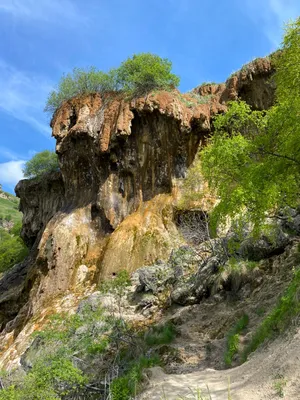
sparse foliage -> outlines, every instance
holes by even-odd
[[[285,397],[284,396],[284,389],[287,383],[287,380],[281,375],[277,375],[279,376],[276,376],[273,386],[275,390],[277,395],[281,398]]]
[[[111,70],[108,74],[98,70],[94,67],[87,68],[89,69],[74,68],[72,72],[66,75],[63,75],[59,82],[56,90],[54,90],[49,94],[45,108],[45,111],[52,113],[65,101],[75,96],[80,95],[98,92],[103,95],[118,89],[118,88],[115,70]]]
[[[75,96],[94,93],[100,93],[103,99],[108,100],[112,92],[121,92],[132,98],[146,95],[151,91],[156,89],[159,90],[176,88],[179,84],[179,78],[171,72],[172,64],[169,60],[150,53],[141,53],[134,55],[123,62],[119,68],[109,70],[107,73],[97,70],[94,66],[87,69],[74,68],[72,73],[63,76],[60,80],[57,88],[50,93],[46,102],[45,111],[52,113],[65,101]]]

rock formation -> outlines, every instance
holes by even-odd
[[[27,245],[32,249],[29,258],[9,272],[0,282],[0,324],[2,331],[0,351],[4,366],[16,361],[26,348],[26,341],[32,331],[36,329],[46,316],[58,310],[73,308],[81,297],[102,279],[108,278],[124,268],[131,272],[158,259],[167,260],[172,249],[182,244],[183,239],[176,226],[174,215],[174,203],[178,195],[180,185],[200,146],[205,145],[205,140],[211,131],[211,120],[214,114],[226,111],[226,101],[242,98],[258,109],[269,107],[273,102],[274,84],[269,82],[274,70],[270,59],[258,59],[229,79],[226,84],[214,85],[202,85],[186,95],[176,91],[151,93],[146,98],[130,101],[115,94],[110,102],[104,102],[98,94],[75,98],[64,103],[56,112],[51,123],[60,165],[60,172],[48,175],[42,180],[22,180],[16,187],[17,196],[21,198],[20,207],[24,215],[22,235]]]

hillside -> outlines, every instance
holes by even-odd
[[[29,253],[20,236],[20,232],[22,218],[22,214],[19,210],[19,199],[9,193],[3,191],[0,184],[0,278],[2,273],[8,270],[16,264],[24,259],[24,257]]]
[[[10,227],[12,227],[13,224],[20,223],[22,218],[22,214],[19,211],[19,199],[11,194],[3,191],[0,184],[0,226],[1,226],[6,229]]]

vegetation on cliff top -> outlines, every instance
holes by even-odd
[[[60,81],[56,89],[50,93],[44,111],[52,113],[65,101],[75,96],[92,93],[99,93],[104,96],[108,95],[112,92],[122,92],[131,98],[145,95],[155,89],[168,89],[177,87],[179,84],[179,77],[172,73],[172,64],[169,60],[150,53],[139,53],[126,60],[117,68],[105,73],[93,67],[86,69],[74,68],[72,73],[63,76]]]
[[[299,118],[300,98],[300,34],[300,18],[295,23],[288,25],[283,43],[283,51],[277,62],[277,71],[275,76],[277,87],[276,93],[277,102],[270,110],[261,112],[252,110],[244,101],[229,103],[228,113],[215,117],[214,124],[215,130],[207,146],[196,160],[196,166],[191,170],[189,180],[193,181],[201,176],[208,182],[210,188],[220,200],[212,213],[212,219],[214,227],[225,222],[227,217],[236,218],[253,223],[254,231],[261,229],[266,216],[276,216],[280,210],[299,205],[300,183],[300,122]]]

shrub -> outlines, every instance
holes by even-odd
[[[107,323],[100,308],[94,311],[89,307],[84,307],[79,314],[70,315],[66,314],[56,314],[52,316],[43,331],[35,333],[36,339],[36,347],[33,351],[32,367],[24,378],[22,382],[11,384],[0,392],[0,400],[7,399],[18,400],[50,400],[59,399],[71,396],[81,390],[84,385],[88,382],[88,378],[75,363],[76,357],[88,357],[89,354],[95,354],[104,350],[108,346],[107,333],[111,328],[111,324]]]
[[[143,370],[160,364],[160,360],[157,356],[147,357],[146,358],[143,354],[139,359],[132,361],[129,365],[127,370],[125,374],[113,380],[110,388],[112,400],[129,400],[133,398],[137,395],[140,390],[140,386],[143,380]]]
[[[45,111],[52,113],[65,101],[75,96],[80,95],[94,93],[100,93],[103,99],[109,99],[112,92],[122,92],[131,97],[143,96],[156,89],[160,90],[165,89],[174,88],[179,85],[179,78],[171,72],[172,64],[169,60],[150,53],[141,53],[132,56],[122,63],[120,67],[116,69],[112,69],[107,73],[98,70],[94,67],[84,69],[74,68],[72,73],[63,76],[60,80],[57,88],[50,93],[46,102]]]
[[[51,92],[48,97],[44,111],[52,113],[65,101],[75,96],[85,94],[98,92],[104,94],[117,90],[117,83],[115,70],[111,70],[109,73],[105,73],[96,69],[94,66],[87,69],[74,68],[72,72],[66,75],[63,75],[58,84],[57,89]]]
[[[26,162],[23,172],[25,177],[29,178],[42,177],[45,173],[57,171],[59,168],[58,159],[57,155],[53,152],[46,150],[41,152],[34,155],[30,160]]]
[[[172,342],[174,340],[176,333],[174,325],[170,323],[166,323],[168,324],[155,326],[147,331],[144,338],[145,341],[148,346],[153,346],[157,345],[168,344]]]
[[[57,400],[73,392],[77,388],[81,386],[86,382],[86,378],[79,369],[73,366],[72,361],[63,359],[64,358],[50,359],[46,358],[35,364],[28,374],[25,377],[21,385],[17,386],[12,385],[0,391],[0,400]]]
[[[117,70],[118,81],[124,91],[135,97],[142,96],[150,92],[155,89],[165,89],[174,88],[179,85],[179,78],[175,75],[171,73],[172,63],[167,59],[163,59],[156,55],[149,53],[141,53],[125,60]]]

